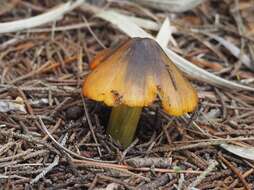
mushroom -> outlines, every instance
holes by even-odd
[[[106,49],[96,55],[90,66],[92,70],[84,81],[83,86],[83,95],[91,99],[102,102],[109,106],[113,106],[107,129],[107,133],[120,142],[125,148],[132,142],[143,107],[148,106],[154,102],[158,97],[161,101],[164,111],[170,115],[175,116],[179,116],[192,111],[197,107],[198,100],[196,91],[167,56],[155,40],[147,38],[133,38],[128,40],[118,47],[114,49]]]

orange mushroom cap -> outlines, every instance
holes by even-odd
[[[162,105],[164,109],[168,114],[178,116],[194,110],[198,104],[197,92],[167,56],[155,40],[147,38],[135,38],[128,40],[117,48],[105,50],[98,54],[91,63],[92,71],[83,82],[83,95],[97,101],[102,101],[109,106],[116,106],[123,104],[132,107],[142,107],[147,106],[153,103],[157,96],[161,99]]]

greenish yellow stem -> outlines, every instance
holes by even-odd
[[[123,105],[119,105],[121,106],[113,107],[112,110],[109,121],[108,125],[107,132],[111,137],[117,141],[119,141],[123,146],[125,148],[129,145],[130,145],[133,140],[136,130],[141,113],[142,109],[142,107],[130,107]]]

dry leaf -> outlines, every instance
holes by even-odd
[[[19,111],[25,113],[26,113],[25,105],[22,99],[23,98],[17,97],[15,101],[11,100],[0,100],[0,112],[4,112],[3,113],[11,111]]]
[[[252,147],[244,147],[228,144],[221,144],[220,146],[226,150],[234,154],[243,158],[246,158],[254,161],[254,148]]]

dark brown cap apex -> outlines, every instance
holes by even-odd
[[[157,95],[161,99],[163,107],[168,114],[175,115],[181,115],[187,112],[193,111],[197,105],[198,100],[196,91],[167,56],[157,43],[156,41],[148,38],[135,38],[128,40],[119,47],[115,49],[105,51],[97,56],[92,63],[93,70],[84,81],[83,90],[84,95],[94,100],[101,101],[110,106],[115,106],[120,104],[124,104],[129,106],[138,107],[148,106],[155,100]]]

